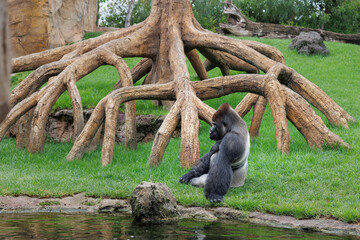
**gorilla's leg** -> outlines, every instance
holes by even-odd
[[[239,187],[243,186],[246,178],[247,173],[248,163],[246,162],[244,166],[240,168],[233,171],[232,179],[231,182],[230,187]],[[208,174],[203,174],[202,176],[191,179],[190,184],[197,187],[204,187],[205,185]]]
[[[230,186],[231,181],[233,173],[232,169],[230,164],[225,161],[222,160],[225,158],[221,158],[219,155],[213,162],[212,160],[210,168],[209,173],[206,180],[204,192],[205,192],[205,197],[211,202],[221,202],[223,197],[227,192]]]
[[[232,181],[231,182],[230,187],[239,187],[243,186],[246,178],[247,170],[248,166],[247,159],[245,165],[240,168],[233,171]]]
[[[206,179],[207,181],[208,174],[206,174],[208,173],[204,174],[199,177],[198,177],[191,179],[190,184],[197,187],[205,187]],[[215,154],[211,155],[209,163],[209,166],[214,166],[217,154],[218,153],[213,153]]]
[[[206,180],[208,176],[208,174],[203,174],[202,176],[194,178],[190,180],[190,184],[197,187],[204,187],[206,182]]]

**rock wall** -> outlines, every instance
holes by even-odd
[[[9,15],[11,34],[11,39],[13,50],[13,57],[16,57],[57,47],[73,42],[80,41],[86,31],[95,31],[98,2],[98,0],[8,0],[9,10]]]

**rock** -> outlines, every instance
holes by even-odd
[[[95,31],[96,27],[96,23],[98,0],[8,0],[10,26],[11,30],[11,39],[13,51],[13,57],[17,57],[28,54],[33,53],[60,46],[81,40],[85,31]]]
[[[136,221],[139,221],[149,223],[157,223],[161,221],[173,218],[179,215],[176,200],[172,194],[167,186],[161,183],[143,182],[135,188],[133,192],[130,200],[130,204],[132,209],[132,215]]]
[[[240,220],[245,221],[247,220],[248,216],[242,211],[230,208],[223,207],[219,207],[214,209],[214,215],[219,218],[224,219]]]
[[[125,200],[113,199],[102,199],[99,205],[99,212],[103,213],[116,212],[127,212],[129,207]]]
[[[65,208],[71,206],[71,208],[80,209],[84,201],[85,203],[86,198],[85,193],[79,193],[72,196],[68,196],[61,199],[61,207]],[[60,203],[60,200],[59,201]]]
[[[310,32],[301,32],[299,36],[295,37],[292,41],[289,46],[289,49],[296,49],[300,55],[301,54],[309,55],[316,54],[320,54],[325,55],[329,53],[329,51],[323,42],[323,40],[320,34],[316,32],[312,31]]]
[[[117,212],[130,213],[130,207],[126,200],[118,199],[95,198],[91,197],[86,197],[85,193],[79,193],[72,196],[68,196],[61,198],[38,198],[26,196],[19,196],[15,197],[7,196],[0,196],[0,213],[29,212],[87,212],[94,213],[98,212],[102,213]]]
[[[211,221],[217,221],[218,219],[212,212],[208,211],[204,208],[200,207],[188,207],[178,206],[179,212],[180,212],[181,218],[187,218],[200,220]]]

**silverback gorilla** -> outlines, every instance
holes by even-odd
[[[246,176],[248,164],[247,162],[250,149],[250,139],[246,124],[242,118],[234,111],[228,103],[223,103],[212,117],[212,126],[209,132],[209,138],[217,142],[212,147],[209,152],[205,154],[191,170],[179,179],[179,183],[189,183],[195,186],[204,187],[205,197],[211,202],[221,202],[229,187],[238,187],[243,186]]]

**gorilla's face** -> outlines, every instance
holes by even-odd
[[[227,123],[223,122],[220,123],[214,122],[209,132],[209,138],[213,140],[217,141],[222,139],[226,133],[226,124]]]
[[[238,114],[233,111],[233,109],[231,112],[230,106],[227,104],[226,106],[224,103],[214,115],[212,120],[212,126],[209,132],[209,138],[216,141],[221,140],[225,135],[226,134],[231,131],[232,125],[232,114]]]

